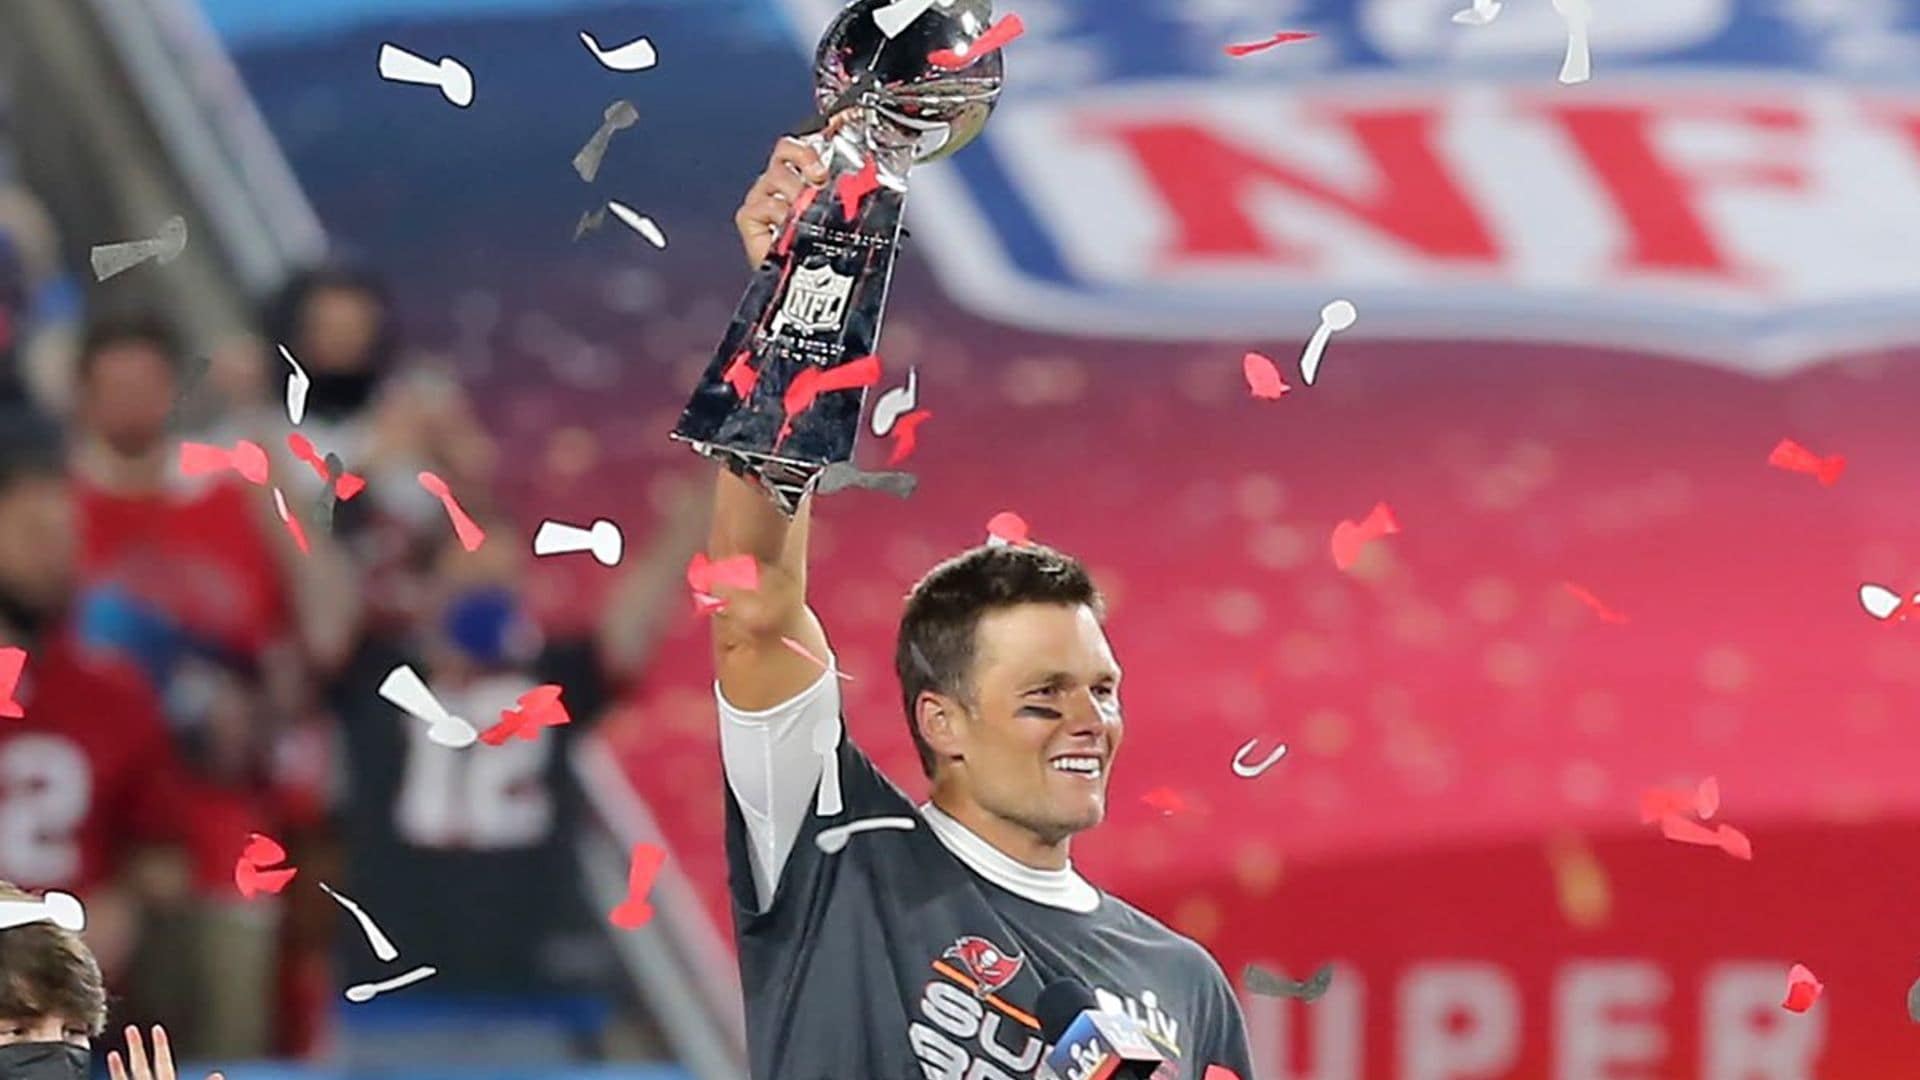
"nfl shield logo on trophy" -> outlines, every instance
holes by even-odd
[[[847,304],[854,281],[853,276],[837,273],[829,263],[814,267],[804,267],[794,270],[788,290],[770,330],[776,336],[791,326],[804,335],[838,330],[846,314]]]

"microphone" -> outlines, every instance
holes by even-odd
[[[1043,988],[1035,1008],[1044,1039],[1053,1045],[1036,1075],[1036,1080],[1148,1080],[1166,1060],[1148,1038],[1143,1028],[1128,1015],[1102,1011],[1090,988],[1076,980],[1062,978]]]

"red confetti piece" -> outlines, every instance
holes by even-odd
[[[1789,973],[1789,985],[1786,998],[1782,1004],[1782,1008],[1798,1013],[1805,1013],[1819,998],[1825,986],[1802,964],[1794,964]]]
[[[611,925],[624,930],[637,929],[647,924],[654,915],[654,909],[646,898],[666,857],[666,850],[656,845],[638,842],[633,848],[629,876],[628,895],[608,916]]]
[[[794,200],[785,226],[779,239],[772,250],[772,255],[781,256],[786,254],[802,217],[818,196],[820,189],[809,185]]]
[[[424,471],[418,474],[418,480],[422,487],[442,502],[452,522],[461,545],[467,551],[471,552],[478,549],[484,541],[485,535],[479,526],[464,512],[455,499],[446,482],[433,473]]]
[[[1717,813],[1720,803],[1720,793],[1717,778],[1709,777],[1701,782],[1695,795],[1695,811],[1702,820],[1709,820]]]
[[[688,583],[693,591],[696,611],[703,615],[718,611],[727,603],[713,594],[716,586],[725,585],[744,591],[756,591],[759,586],[759,567],[751,555],[744,554],[713,562],[704,552],[696,552],[689,563],[686,575]]]
[[[1688,794],[1667,789],[1649,789],[1642,792],[1640,800],[1640,819],[1642,824],[1650,824],[1670,815],[1680,815],[1693,808],[1694,802]]]
[[[1376,504],[1364,522],[1357,524],[1350,519],[1344,520],[1335,528],[1331,540],[1332,554],[1337,567],[1343,571],[1350,569],[1358,559],[1360,550],[1366,543],[1400,531],[1390,507],[1384,501]]]
[[[844,174],[836,181],[836,194],[841,203],[844,222],[852,222],[865,198],[880,187],[877,171],[877,160],[870,156],[858,173]]]
[[[1282,31],[1265,40],[1241,44],[1231,44],[1224,46],[1223,51],[1228,55],[1237,58],[1266,50],[1281,44],[1316,38],[1317,34],[1313,32]]]
[[[1209,1064],[1201,1080],[1241,1080],[1240,1076],[1229,1068],[1215,1064]]]
[[[739,398],[744,401],[750,398],[758,379],[758,373],[750,364],[751,354],[750,350],[742,349],[733,357],[723,375],[723,380],[731,386]]]
[[[1141,801],[1165,815],[1170,815],[1186,810],[1186,804],[1182,796],[1172,788],[1160,787],[1143,794]]]
[[[496,747],[516,737],[526,741],[537,740],[541,728],[561,726],[572,722],[571,716],[559,700],[562,688],[552,683],[531,689],[518,697],[516,709],[501,710],[500,722],[479,735],[480,742]]]
[[[1591,609],[1604,622],[1615,624],[1624,624],[1629,621],[1627,617],[1611,609],[1588,589],[1572,582],[1565,582],[1563,587],[1576,599]]]
[[[790,637],[783,636],[781,640],[785,646],[824,670],[829,670],[827,663],[816,655],[800,642]],[[853,681],[853,676],[836,670],[832,673],[842,680]]]
[[[1265,400],[1277,400],[1292,389],[1284,383],[1278,368],[1271,359],[1257,352],[1247,352],[1243,359],[1243,372],[1253,396]]]
[[[949,70],[958,70],[995,51],[1021,36],[1024,32],[1024,24],[1017,14],[1009,13],[968,46],[964,54],[957,50],[945,49],[938,50],[929,55],[928,61],[936,66]]]
[[[997,514],[989,520],[987,527],[990,538],[1018,546],[1028,544],[1030,529],[1028,523],[1016,513],[1007,511]]]
[[[264,486],[268,478],[269,465],[265,451],[257,444],[244,439],[237,442],[232,450],[213,445],[193,442],[183,442],[180,447],[180,464],[182,472],[189,476],[208,475],[231,469],[254,484]]]
[[[252,833],[247,846],[236,861],[235,872],[236,887],[245,899],[252,900],[260,893],[279,894],[298,873],[297,868],[268,869],[270,864],[282,862],[287,856],[284,848],[277,842],[263,834]]]
[[[1846,467],[1846,458],[1842,455],[1818,456],[1792,439],[1784,438],[1774,448],[1769,455],[1768,464],[1779,469],[1815,476],[1823,486],[1832,486],[1838,479]]]
[[[1746,861],[1751,861],[1753,857],[1751,841],[1742,831],[1723,823],[1718,828],[1717,836],[1720,846],[1728,855]]]
[[[901,416],[896,422],[891,434],[895,441],[888,460],[889,467],[897,465],[906,459],[917,446],[917,426],[934,416],[930,410],[917,410]]]
[[[783,441],[791,431],[792,419],[812,406],[820,394],[829,392],[861,388],[875,385],[883,376],[880,358],[876,355],[869,355],[826,370],[809,366],[796,375],[787,388],[783,401],[787,418],[779,434],[778,441]]]
[[[0,718],[23,719],[25,715],[23,706],[15,699],[14,695],[28,655],[22,647],[0,647]]]
[[[331,479],[327,463],[311,441],[297,431],[287,435],[288,450],[298,459],[306,463],[324,484]],[[341,501],[348,501],[365,488],[366,482],[360,477],[344,471],[339,479],[334,481],[335,497]]]
[[[351,473],[344,472],[335,483],[335,496],[340,501],[349,501],[367,487],[365,480],[359,476]]]
[[[297,517],[292,514],[280,489],[276,487],[273,491],[276,510],[302,555],[310,554],[310,546],[303,528]]]

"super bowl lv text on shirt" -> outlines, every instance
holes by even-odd
[[[930,803],[916,807],[844,733],[838,680],[830,671],[796,697],[766,710],[745,713],[730,707],[716,682],[726,776],[729,877],[745,1002],[751,1075],[758,1080],[1016,1080],[1032,1077],[1045,1051],[1034,1009],[1042,988],[1058,978],[1076,978],[1092,988],[1104,1007],[1137,1018],[1169,1062],[1159,1075],[1197,1080],[1215,1063],[1252,1080],[1244,1021],[1223,970],[1201,946],[1088,882],[1070,868],[1042,871],[1016,862]],[[823,724],[832,734],[843,804],[840,813],[822,817],[815,808],[826,756],[813,749]],[[860,831],[836,854],[823,853],[814,840],[821,831],[864,818],[909,817],[914,829]]]

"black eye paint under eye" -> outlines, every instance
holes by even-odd
[[[1030,714],[1037,715],[1043,718],[1058,720],[1064,715],[1057,710],[1040,706],[1025,706],[1018,711],[1023,715]]]

